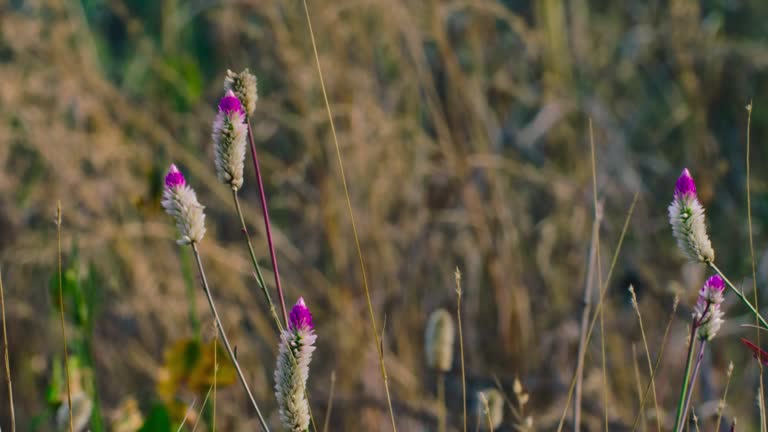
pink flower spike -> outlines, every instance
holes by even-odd
[[[171,164],[171,165],[165,178],[165,184],[167,188],[172,188],[180,186],[184,186],[186,183],[185,179],[182,173],[178,169],[175,164]]]
[[[688,169],[685,168],[676,182],[675,197],[682,196],[690,195],[696,197],[697,192],[694,180],[691,175]]]
[[[220,101],[218,107],[220,111],[226,113],[224,114],[229,114],[235,111],[238,112],[244,116],[245,112],[239,99],[235,95],[232,90],[228,90],[224,97]]]
[[[302,297],[300,297],[290,312],[290,329],[313,329],[314,327],[311,314]]]

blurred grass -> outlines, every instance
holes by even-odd
[[[747,237],[744,158],[747,102],[754,97],[752,193],[759,290],[768,276],[766,180],[768,109],[767,4],[759,0],[557,1],[319,0],[311,3],[319,50],[345,161],[376,311],[387,320],[384,343],[397,415],[403,431],[434,420],[420,334],[428,313],[440,306],[453,308],[453,269],[458,264],[464,273],[464,325],[470,394],[499,376],[506,387],[519,374],[530,393],[536,428],[549,431],[557,421],[574,365],[593,210],[586,118],[593,117],[596,133],[599,194],[606,201],[601,255],[611,256],[632,193],[642,193],[611,288],[605,318],[611,421],[625,424],[634,418],[636,391],[629,346],[641,340],[625,291],[631,282],[636,288],[652,353],[659,343],[674,292],[683,292],[680,314],[685,317],[705,270],[685,265],[674,247],[665,217],[672,183],[683,166],[691,168],[707,210],[719,263],[739,283],[750,271]],[[123,415],[118,406],[133,398],[149,417],[167,348],[197,334],[187,302],[184,257],[172,240],[174,231],[158,205],[162,172],[170,161],[179,161],[207,207],[209,234],[204,243],[213,288],[258,397],[272,413],[271,376],[276,346],[267,311],[249,274],[229,193],[213,175],[210,126],[225,70],[250,67],[259,77],[260,96],[253,129],[260,148],[288,302],[303,294],[315,312],[320,336],[310,384],[315,414],[325,411],[327,376],[338,371],[332,430],[377,430],[386,419],[383,391],[364,320],[366,311],[330,135],[300,1],[232,1],[10,0],[0,4],[0,261],[6,270],[11,358],[20,424],[44,412],[58,341],[52,299],[45,288],[55,269],[54,204],[58,197],[64,204],[65,244],[77,243],[79,254],[65,257],[75,275],[94,280],[100,302],[92,323],[91,364],[105,419]],[[756,384],[757,369],[731,336],[717,339],[702,381],[700,400],[718,400],[729,360],[736,362],[734,381]],[[586,351],[584,421],[598,429],[602,413],[598,344]],[[222,388],[217,400],[221,431],[253,428],[239,391]],[[672,406],[684,353],[672,342],[656,379],[660,406]],[[267,258],[255,187],[246,179],[243,205],[261,261]],[[726,416],[738,415],[744,428],[756,415],[751,391],[730,395]],[[460,381],[452,370],[447,385],[449,407],[460,407]],[[198,295],[202,339],[211,340],[212,328]],[[724,334],[742,333],[734,306]],[[670,334],[671,342],[686,337],[681,319]]]

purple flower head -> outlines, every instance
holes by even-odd
[[[297,302],[291,310],[289,318],[289,329],[313,329],[314,327],[312,320],[312,316],[302,297],[300,297]]]
[[[688,169],[685,168],[676,182],[675,197],[680,197],[690,195],[695,197],[697,193],[695,183]]]
[[[722,278],[718,275],[713,275],[706,281],[705,286],[712,290],[721,292],[725,290],[725,284]]]
[[[699,297],[696,303],[704,307],[708,302],[713,305],[718,305],[723,302],[724,298],[725,283],[719,275],[714,275],[709,278],[699,292]]]
[[[245,114],[244,110],[240,101],[230,89],[226,94],[220,101],[218,107],[220,111],[226,114],[230,114],[231,112],[236,111],[244,115]]]
[[[184,186],[186,183],[185,179],[183,175],[178,169],[175,164],[172,164],[169,169],[167,174],[165,178],[165,184],[167,188],[172,188],[182,186]]]

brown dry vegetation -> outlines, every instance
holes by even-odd
[[[739,284],[749,272],[744,187],[745,103],[755,97],[753,200],[760,289],[767,278],[765,181],[768,50],[762,41],[768,9],[761,1],[500,1],[320,0],[309,3],[379,323],[385,323],[383,342],[399,427],[406,432],[434,424],[434,380],[424,367],[423,330],[427,315],[438,306],[455,307],[453,268],[463,271],[465,342],[470,390],[488,387],[497,375],[510,395],[516,375],[532,395],[529,405],[537,430],[555,429],[574,369],[593,212],[587,118],[592,117],[596,130],[598,191],[606,206],[601,236],[602,268],[606,274],[633,192],[641,194],[606,300],[607,384],[602,381],[598,332],[586,353],[584,419],[590,430],[601,429],[603,387],[608,387],[613,430],[630,426],[638,407],[631,346],[636,345],[643,384],[648,376],[638,327],[625,290],[630,282],[637,288],[652,353],[655,357],[675,293],[681,293],[681,306],[656,383],[660,402],[671,422],[679,386],[690,305],[706,274],[703,268],[686,265],[674,246],[665,215],[678,170],[687,165],[697,178],[721,266]],[[250,68],[259,78],[260,98],[254,118],[287,301],[303,295],[314,312],[319,336],[309,387],[315,418],[322,425],[332,370],[337,374],[332,430],[386,430],[388,419],[344,197],[302,6],[299,1],[4,1],[0,7],[0,261],[4,269],[17,416],[25,427],[45,409],[45,391],[60,344],[48,284],[55,270],[55,202],[62,199],[66,250],[76,243],[83,272],[91,262],[100,276],[100,299],[93,342],[94,370],[103,413],[110,418],[122,402],[135,397],[144,413],[155,399],[165,351],[176,341],[191,335],[185,281],[192,258],[175,244],[173,227],[158,205],[162,173],[171,161],[181,164],[206,207],[208,234],[201,247],[220,310],[259,401],[275,423],[272,376],[277,346],[272,323],[250,271],[228,189],[215,179],[209,130],[226,69]],[[697,414],[707,422],[722,391],[728,361],[737,363],[727,416],[737,415],[746,431],[753,420],[757,369],[735,337],[754,333],[737,325],[750,319],[735,301],[702,373]],[[220,390],[217,408],[221,430],[255,430],[256,424],[239,387]],[[252,167],[247,168],[242,204],[264,269],[269,267]],[[456,361],[447,388],[453,426],[459,425],[461,389]],[[202,295],[196,298],[206,341],[214,336]],[[514,430],[509,411],[503,430]]]

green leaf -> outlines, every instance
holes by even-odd
[[[144,423],[138,432],[171,432],[171,418],[166,408],[160,404],[156,404],[152,408]]]

